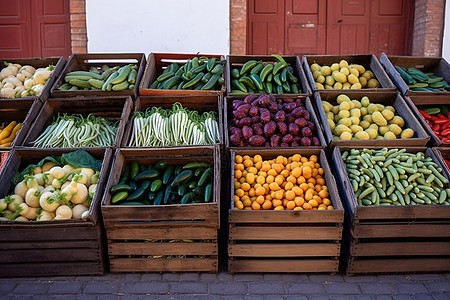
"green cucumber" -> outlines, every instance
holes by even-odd
[[[126,80],[123,81],[117,84],[113,84],[112,86],[112,90],[115,91],[120,91],[124,90],[128,88],[129,84]]]
[[[213,74],[218,74],[218,75],[222,74],[223,70],[223,66],[219,64],[215,64],[217,65],[210,71]]]
[[[197,184],[198,186],[202,186],[206,184],[208,180],[209,179],[211,178],[213,171],[213,167],[209,167],[204,171]]]
[[[244,75],[245,73],[249,71],[258,64],[258,61],[254,60],[250,60],[243,64],[242,68],[241,66],[240,75]]]
[[[168,165],[163,175],[162,182],[163,184],[167,184],[169,182],[170,178],[174,172],[175,166],[173,165]]]
[[[160,172],[158,170],[154,169],[150,170],[146,170],[141,172],[132,178],[132,180],[136,181],[153,179],[158,177],[160,176]]]
[[[159,161],[155,163],[153,167],[156,170],[160,171],[164,171],[166,169],[167,165],[168,165],[166,161]]]
[[[161,179],[157,179],[155,180],[151,183],[150,190],[152,192],[157,192],[162,186],[162,181]]]
[[[177,193],[179,196],[183,196],[186,192],[188,188],[186,185],[180,185],[179,187],[178,185]]]
[[[101,89],[103,85],[106,82],[103,80],[97,79],[91,78],[93,79],[89,79],[88,82],[91,86],[97,89]]]
[[[140,187],[126,197],[125,201],[135,201],[139,199],[144,196],[145,190],[143,187]]]
[[[132,66],[130,65],[126,65],[122,67],[121,67],[118,72],[119,72],[118,76],[111,81],[111,84],[118,84],[122,82],[128,78],[128,76],[132,69]]]
[[[239,70],[237,68],[233,68],[231,71],[231,77],[234,79],[238,79],[240,77]]]
[[[254,90],[257,89],[257,88],[254,83],[252,79],[248,76],[245,75],[243,76],[239,79],[239,82]]]
[[[185,170],[181,172],[177,175],[170,185],[173,186],[179,185],[180,184],[185,181],[189,180],[193,175],[193,171],[191,170]]]
[[[260,80],[263,82],[268,74],[271,73],[274,68],[274,65],[270,63],[268,65],[267,63],[261,71],[259,75]],[[250,74],[253,75],[255,74]]]
[[[211,58],[209,58],[207,62],[206,67],[208,72],[212,71],[215,66],[217,59],[218,58],[213,57]]]
[[[274,75],[275,75],[280,71],[288,66],[289,65],[285,62],[277,62],[273,68],[272,73]]]
[[[247,93],[248,91],[246,87],[240,82],[236,79],[233,79],[231,82],[232,87],[233,87],[238,90],[242,91],[243,93]],[[256,75],[255,73],[254,75]]]
[[[125,191],[131,191],[131,187],[128,185],[123,183],[119,183],[114,185],[110,188],[110,192],[114,194],[118,192]]]
[[[250,75],[253,74],[259,74],[264,67],[264,64],[261,62],[257,62],[259,63],[255,65],[250,71]]]
[[[182,198],[180,202],[180,204],[187,204],[187,203],[192,201],[196,195],[192,192],[189,193],[185,194]]]
[[[212,193],[212,189],[213,185],[214,184],[210,183],[206,185],[204,193],[204,202],[207,203],[211,200]]]
[[[197,168],[203,168],[210,167],[210,164],[205,162],[195,161],[194,162],[190,162],[182,166],[182,168],[183,170]]]
[[[217,74],[213,74],[210,79],[202,86],[201,90],[209,90],[213,89],[216,84],[218,81],[220,77],[221,76]]]
[[[128,83],[133,84],[135,84],[137,76],[137,70],[133,68],[130,72],[127,78]]]
[[[160,190],[156,195],[153,202],[153,205],[161,205],[163,198],[164,194],[163,190]]]
[[[249,76],[251,78],[258,90],[262,91],[263,89],[262,81],[259,75],[257,74],[253,74]]]
[[[116,204],[120,202],[125,200],[128,196],[129,195],[129,191],[121,191],[119,192],[114,194],[111,199],[111,204]]]

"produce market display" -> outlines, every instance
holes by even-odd
[[[60,157],[48,157],[43,160],[37,165],[30,165],[15,176],[10,194],[0,200],[0,211],[4,220],[27,221],[45,221],[87,218],[90,206],[96,190],[99,177],[99,170],[87,167],[75,167],[82,163],[90,163],[94,166],[98,166],[99,162],[82,149],[81,152],[75,152],[64,154]]]
[[[38,96],[41,92],[52,73],[54,66],[50,65],[47,67],[37,69],[30,65],[21,65],[17,63],[11,63],[5,62],[5,67],[0,72],[0,98],[19,98],[31,96]]]
[[[350,99],[350,97],[344,94],[340,94],[336,99],[337,104],[334,105],[327,101],[322,100],[323,108],[334,139],[339,140],[357,140],[380,139],[395,139],[399,138],[403,139],[412,138],[415,132],[410,128],[404,128],[405,122],[401,116],[397,115],[394,106],[372,103],[368,97],[364,96],[360,99]]]
[[[353,89],[374,88],[378,88],[380,85],[379,81],[376,79],[372,71],[359,64],[352,64],[345,60],[341,60],[340,62],[336,62],[330,65],[322,65],[322,66],[315,62],[310,65],[310,69],[317,89],[321,90],[326,89]]]
[[[0,172],[8,156],[8,152],[1,152],[0,155]]]
[[[439,106],[435,106],[419,107],[418,110],[420,114],[424,117],[425,121],[430,127],[432,130],[443,143],[450,143],[450,111],[448,105],[441,105]]]
[[[11,121],[9,124],[5,125],[5,123],[2,123],[0,127],[0,148],[6,147],[10,147],[16,136],[22,125],[22,123],[19,123],[15,121]]]
[[[442,169],[429,157],[425,157],[424,152],[410,153],[405,149],[389,149],[385,148],[380,150],[362,149],[363,150],[353,149],[342,153],[342,158],[346,165],[346,169],[352,186],[359,205],[369,206],[388,205],[450,205],[450,190],[448,187],[449,180],[442,175]]]
[[[334,208],[330,200],[327,186],[323,177],[325,171],[321,168],[317,155],[312,155],[308,157],[295,154],[289,157],[279,156],[274,159],[269,160],[265,160],[259,155],[250,156],[248,155],[236,155],[234,159],[234,209],[261,210],[333,210]]]
[[[242,100],[237,99],[232,101],[231,105],[232,107],[231,119],[228,125],[231,145],[236,146],[287,147],[310,146],[320,146],[320,141],[317,137],[317,129],[311,118],[311,113],[305,107],[302,99],[286,98],[277,98],[274,94],[266,95],[252,95],[246,97]]]
[[[432,72],[427,72],[425,73],[420,70],[416,68],[410,67],[406,67],[394,66],[397,71],[408,86],[412,91],[438,92],[450,91],[450,86],[448,82],[446,82],[444,78],[439,76]]]
[[[114,91],[120,91],[128,89],[132,90],[135,86],[137,75],[138,66],[134,64],[130,64],[122,66],[119,65],[111,67],[105,64],[100,67],[96,67],[92,66],[88,71],[78,70],[69,72],[64,77],[65,83],[60,86],[57,90],[66,91],[89,90]]]
[[[182,65],[175,63],[170,64],[156,79],[155,81],[150,84],[149,89],[182,90],[220,90],[225,81],[223,75],[226,60],[219,60],[214,57],[207,58],[209,57],[201,56],[203,57],[193,57],[192,59],[188,59],[186,63]]]
[[[118,122],[112,122],[102,117],[96,117],[91,114],[86,117],[76,114],[74,115],[64,114],[58,116],[40,135],[37,139],[31,142],[32,147],[47,148],[71,148],[94,147],[102,147],[113,146],[117,131]]]
[[[257,60],[253,59],[247,61],[239,68],[236,67],[231,69],[231,93],[242,94],[253,93],[280,94],[288,93],[297,94],[301,93],[301,90],[298,79],[294,74],[294,70],[292,66],[284,60],[282,56],[274,54],[270,56],[276,60],[276,62]]]
[[[119,183],[112,186],[109,192],[112,193],[111,204],[126,205],[158,205],[177,204],[200,203],[207,203],[211,201],[213,190],[213,166],[208,163],[200,161],[194,161],[184,164],[172,165],[165,161],[159,161],[153,164],[145,164],[134,161],[126,164]]]
[[[220,141],[219,126],[216,117],[216,113],[211,111],[200,114],[198,111],[185,108],[178,102],[173,104],[172,109],[164,109],[160,107],[149,107],[143,112],[135,112],[133,120],[133,127],[130,140],[128,145],[131,147],[147,147],[170,146],[193,145],[205,145],[218,143]]]

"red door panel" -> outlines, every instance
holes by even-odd
[[[283,53],[284,29],[284,0],[250,0],[248,3],[248,11],[247,40],[247,53],[257,55],[268,55],[274,53]]]
[[[325,54],[326,48],[325,49],[326,42],[325,38],[326,30],[326,0],[286,0],[285,36],[285,41],[284,45],[285,49],[284,53],[292,55],[317,54]]]
[[[369,51],[379,56],[383,52],[393,55],[411,55],[411,41],[413,18],[414,0],[372,0],[371,19],[371,29],[370,36]]]
[[[15,58],[28,57],[29,42],[28,38],[29,34],[27,22],[28,19],[29,9],[28,1],[24,0],[18,0],[14,1],[8,0],[0,0],[0,58]]]
[[[71,53],[71,51],[69,0],[0,0],[0,58],[16,58],[39,57],[62,56],[68,57]]]
[[[348,54],[364,54],[368,53],[369,47],[369,27],[370,9],[369,0],[343,0],[341,1],[328,1],[328,10],[327,47],[327,54],[343,55]]]

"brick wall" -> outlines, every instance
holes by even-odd
[[[415,0],[415,14],[413,36],[412,55],[421,56],[441,56],[443,34],[444,20],[445,0]]]
[[[72,53],[87,53],[87,40],[86,19],[85,0],[70,0],[70,16],[71,38],[71,49]]]
[[[246,31],[247,13],[246,15],[247,7],[247,0],[230,0],[230,54],[237,55],[246,55]]]

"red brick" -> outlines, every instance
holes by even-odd
[[[84,20],[82,21],[86,20],[86,15],[84,14],[72,14],[70,15],[70,19],[71,21]]]

